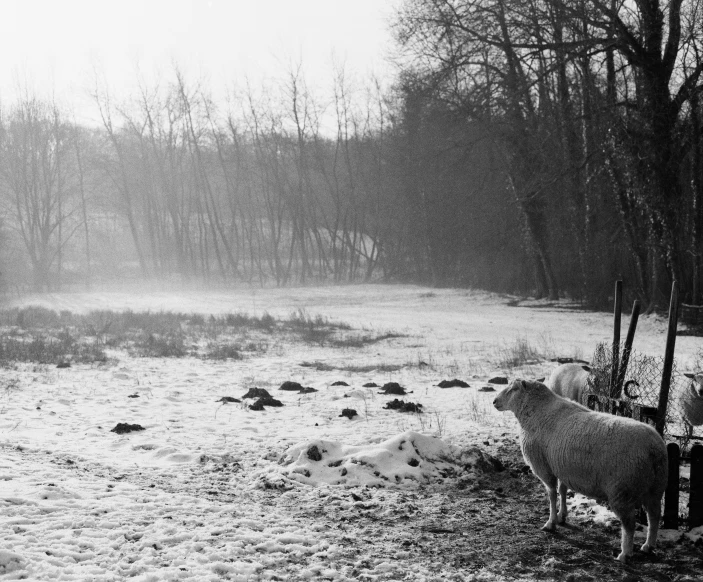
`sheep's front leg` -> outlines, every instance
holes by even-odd
[[[560,500],[560,508],[557,517],[559,524],[565,524],[567,515],[568,514],[566,502],[567,494],[567,487],[564,483],[560,481],[558,489]]]
[[[555,531],[557,523],[557,481],[555,478],[552,482],[544,482],[545,487],[548,495],[550,508],[550,513],[549,518],[545,525],[542,528],[543,531]]]

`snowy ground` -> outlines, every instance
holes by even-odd
[[[117,362],[104,365],[76,365],[66,369],[26,364],[2,372],[0,399],[0,573],[2,579],[57,580],[442,580],[533,579],[535,571],[500,571],[487,560],[473,565],[437,559],[419,550],[413,525],[459,491],[474,491],[477,507],[506,497],[501,487],[486,495],[481,479],[492,471],[484,452],[520,467],[515,452],[516,423],[512,415],[497,413],[491,404],[496,392],[480,391],[494,374],[545,376],[555,364],[548,360],[559,355],[589,358],[597,342],[610,340],[611,315],[542,304],[508,305],[510,298],[464,291],[369,285],[364,286],[185,293],[77,293],[24,298],[11,305],[39,305],[78,312],[105,309],[159,310],[213,314],[240,312],[284,316],[301,308],[367,332],[394,332],[403,336],[359,347],[342,349],[280,341],[265,353],[238,361],[134,358],[119,350],[110,354]],[[666,322],[656,317],[643,317],[634,346],[644,353],[662,355]],[[383,406],[397,397],[362,385],[395,381],[413,393],[401,398],[423,405],[423,414],[401,413]],[[618,536],[609,513],[577,496],[571,501],[576,514],[589,515],[590,523],[608,528],[607,542],[615,547]],[[252,387],[264,388],[285,405],[252,412],[245,403],[222,403],[221,397],[241,398]],[[505,367],[506,356],[518,342],[530,342],[543,356],[512,370]],[[701,343],[697,337],[680,337],[676,355],[692,366]],[[469,531],[472,523],[464,516],[445,517],[446,532]],[[534,537],[547,507],[543,499],[529,528],[515,536]],[[277,389],[287,379],[319,390],[305,395]],[[120,435],[110,431],[118,422],[139,424],[146,430]],[[466,379],[470,388],[438,388],[440,379]],[[349,407],[359,413],[352,420],[339,415]],[[517,481],[515,487],[534,487],[530,482]]]

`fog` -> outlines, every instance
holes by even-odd
[[[0,281],[6,293],[95,287],[136,280],[161,284],[277,286],[379,281],[476,288],[548,299],[571,298],[592,309],[610,306],[613,280],[624,280],[627,302],[639,298],[649,311],[665,308],[673,280],[679,282],[684,303],[702,304],[701,270],[703,173],[700,118],[703,41],[695,2],[688,2],[666,23],[657,19],[650,27],[624,13],[617,42],[606,43],[600,35],[614,15],[598,8],[596,17],[567,8],[557,20],[534,5],[530,18],[507,2],[508,27],[487,3],[401,1],[348,6],[316,1],[255,5],[212,1],[113,6],[13,4],[14,29],[3,41],[11,58],[2,81],[0,129]],[[662,51],[649,51],[651,63],[629,58],[642,51],[637,39],[649,34]],[[30,26],[29,10],[37,12],[39,24]]]

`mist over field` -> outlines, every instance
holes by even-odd
[[[270,61],[275,42],[232,45],[246,72],[216,55],[226,54],[227,37],[212,34],[228,20],[256,29],[264,16],[235,4],[184,2],[171,38],[166,27],[143,39],[146,47],[199,46],[208,58],[198,71],[189,58],[136,62],[130,77],[98,59],[84,64],[82,90],[56,97],[26,80],[4,94],[0,119],[1,280],[6,293],[75,289],[140,280],[170,283],[273,286],[370,281],[399,282],[474,288],[537,297],[570,298],[589,308],[610,309],[614,279],[623,279],[627,302],[639,298],[647,311],[666,308],[671,282],[677,281],[685,304],[701,304],[702,183],[700,105],[702,64],[700,7],[693,1],[658,2],[656,8],[612,13],[597,3],[577,9],[560,2],[523,7],[509,2],[405,0],[378,7],[334,8],[312,1],[272,10],[272,31],[287,39],[274,68]],[[91,32],[82,59],[96,47],[112,51],[117,40],[101,45]],[[378,49],[374,55],[362,50],[364,37]]]

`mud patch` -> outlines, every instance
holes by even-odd
[[[255,387],[248,390],[247,393],[242,396],[243,399],[249,398],[264,399],[271,399],[272,397],[270,393],[266,390]]]
[[[422,404],[418,403],[407,402],[398,399],[394,399],[394,400],[387,403],[383,408],[391,410],[397,410],[401,412],[422,413]]]
[[[109,432],[113,432],[117,434],[125,434],[133,432],[146,430],[145,428],[139,424],[119,423]]]
[[[406,395],[407,393],[405,389],[399,384],[395,382],[389,382],[383,385],[382,390],[379,394],[390,395]]]
[[[452,380],[443,380],[438,383],[438,387],[443,388],[449,388],[456,387],[467,388],[471,386],[469,384],[459,379],[454,379]]]
[[[268,398],[263,397],[258,399],[256,402],[249,406],[249,410],[260,411],[264,411],[266,406],[273,407],[280,407],[284,406],[282,402],[269,396]]]

